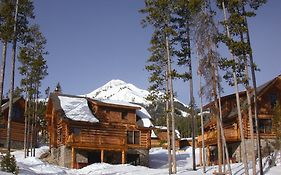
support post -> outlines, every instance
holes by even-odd
[[[211,166],[209,165],[211,165],[210,160],[210,146],[207,146],[207,165]]]
[[[101,161],[103,164],[104,160],[104,150],[102,148],[101,153]]]
[[[200,152],[200,161],[199,162],[200,166],[204,165],[201,163],[203,162],[202,159],[203,161],[202,150],[203,148],[198,149],[200,150],[199,154]]]
[[[75,149],[73,146],[71,151],[72,155],[72,157],[71,155],[72,161],[72,168],[77,168],[75,166],[76,162]]]
[[[125,159],[125,150],[122,150],[122,164],[125,164],[126,160]]]

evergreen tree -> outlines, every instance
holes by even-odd
[[[176,43],[179,47],[179,49],[175,51],[175,54],[178,58],[178,65],[187,67],[188,71],[182,74],[176,74],[185,81],[189,79],[190,99],[190,107],[191,111],[190,112],[192,121],[191,125],[192,129],[192,150],[193,166],[193,170],[196,170],[195,147],[195,129],[196,123],[194,110],[195,104],[194,96],[193,91],[192,65],[191,52],[191,38],[190,36],[192,13],[196,13],[196,12],[201,5],[201,1],[197,0],[190,1],[190,2],[186,0],[177,0],[175,4],[174,11],[175,14],[173,19],[172,20],[174,23],[176,29],[177,35],[174,40],[176,41]]]
[[[38,100],[40,92],[41,81],[47,76],[47,66],[46,61],[44,57],[47,53],[45,50],[46,40],[40,31],[38,25],[33,25],[29,30],[29,31],[26,35],[29,40],[20,49],[20,53],[18,59],[21,65],[19,68],[19,72],[23,77],[21,81],[21,84],[25,90],[26,98],[29,103],[28,106],[26,103],[26,109],[25,113],[26,119],[25,124],[26,122],[25,141],[25,151],[29,147],[27,142],[30,140],[31,147],[35,148],[35,143],[36,145],[35,138],[36,132],[33,128],[37,129],[38,104]],[[31,122],[31,138],[28,138],[29,134],[29,122]],[[35,155],[34,150],[33,148],[33,155]]]
[[[248,62],[247,58],[249,54],[253,81],[254,89],[256,89],[255,82],[254,68],[253,61],[251,61],[252,53],[250,44],[248,39],[249,35],[247,23],[246,18],[255,16],[255,10],[264,3],[267,1],[263,0],[247,0],[241,1],[231,0],[226,2],[222,1],[220,3],[221,5],[225,5],[225,9],[228,11],[229,17],[225,19],[224,24],[227,28],[227,33],[222,35],[220,39],[226,44],[231,52],[233,58],[235,57],[236,59],[232,59],[225,61],[223,65],[228,68],[231,67],[233,71],[233,80],[235,85],[235,81],[234,77],[237,77],[237,83],[244,83],[246,89],[247,95],[248,109],[250,128],[251,137],[252,143],[252,161],[253,165],[256,164],[254,148],[254,134],[252,122],[252,114],[250,94],[250,90],[248,70]],[[257,131],[257,143],[259,162],[260,168],[262,171],[262,160],[260,156],[260,143],[259,134]],[[254,96],[256,127],[258,127],[256,100],[256,90],[254,90]],[[231,71],[224,76],[228,79],[231,77]],[[253,174],[255,174],[257,169],[253,166]],[[244,10],[246,5],[249,9],[249,11]],[[241,135],[242,143],[243,145],[243,139]],[[262,175],[263,173],[261,170],[260,172]],[[224,6],[218,6],[221,8]],[[237,101],[237,107],[238,105],[238,99]],[[233,84],[233,81],[230,83]],[[237,87],[237,85],[234,86]]]
[[[12,48],[11,71],[11,75],[9,93],[9,110],[8,114],[7,135],[7,146],[8,152],[10,152],[11,142],[11,127],[10,129],[11,121],[11,117],[13,109],[13,99],[14,87],[15,67],[15,62],[17,42],[18,40],[23,41],[23,35],[26,31],[28,23],[30,18],[34,18],[33,11],[33,3],[29,0],[16,0],[15,4],[14,5],[15,9],[14,16],[13,33],[12,38]]]
[[[157,70],[154,71],[156,76],[160,75],[160,77],[155,79],[164,80],[165,83],[156,83],[156,86],[153,88],[158,88],[162,84],[162,85],[166,84],[166,108],[170,109],[166,111],[171,115],[172,135],[172,169],[169,162],[169,173],[176,173],[176,169],[175,146],[175,129],[174,106],[174,101],[173,84],[172,80],[173,74],[171,63],[172,37],[175,33],[171,25],[171,16],[173,12],[173,7],[174,1],[168,0],[145,0],[145,8],[141,9],[140,12],[146,14],[146,16],[142,22],[144,26],[151,25],[155,31],[153,37],[157,36],[161,40],[162,48],[161,46],[162,57],[165,66],[160,68],[163,70],[157,72]],[[158,67],[152,66],[152,70]],[[169,123],[167,119],[167,124]],[[168,131],[170,130],[168,126]],[[162,64],[161,63],[156,65]],[[156,50],[156,48],[153,49]],[[169,133],[168,136],[169,138]]]
[[[13,33],[14,18],[13,17],[14,7],[11,1],[9,0],[4,0],[0,1],[0,38],[3,46],[2,47],[2,59],[1,66],[0,85],[0,102],[2,102],[3,95],[3,91],[5,74],[7,48],[8,42],[11,42]],[[1,109],[1,105],[0,107],[0,116],[2,112]]]

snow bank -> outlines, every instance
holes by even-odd
[[[45,152],[48,151],[48,147],[42,147],[36,150],[36,157],[23,158],[23,151],[17,151],[12,153],[15,155],[19,168],[19,175],[35,175],[39,174],[44,175],[104,175],[164,175],[168,174],[168,154],[167,150],[160,148],[152,148],[150,151],[150,168],[145,167],[141,166],[134,166],[126,164],[122,165],[112,165],[104,163],[99,163],[93,164],[78,170],[74,169],[70,169],[49,164],[41,161],[38,157]],[[203,174],[201,167],[197,167],[196,171],[192,171],[192,149],[193,148],[189,147],[185,150],[176,152],[177,168],[177,175],[194,175]],[[277,166],[269,168],[264,158],[265,168],[264,166],[265,175],[281,175],[281,168],[280,161],[281,157],[280,152],[277,156]],[[232,173],[236,175],[240,175],[244,174],[243,166],[242,163],[237,163],[232,165],[231,163]],[[218,167],[216,166],[210,166],[206,167],[206,175],[212,175],[215,170],[217,171]],[[199,149],[196,149],[196,164],[199,164]],[[251,175],[251,166],[249,166],[250,170]],[[0,172],[1,175],[5,173]]]

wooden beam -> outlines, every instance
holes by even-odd
[[[76,162],[75,149],[76,148],[72,147],[72,157],[71,155],[72,161],[72,166],[70,167],[75,168],[77,168],[75,166]]]
[[[207,165],[211,166],[209,165],[211,165],[210,158],[210,146],[208,144],[207,149]]]
[[[200,156],[200,161],[199,162],[200,166],[204,165],[202,163],[203,158],[202,155],[202,149],[205,149],[203,148],[199,148],[200,152],[199,151],[200,155],[199,158]]]
[[[104,161],[104,150],[102,148],[101,153],[101,163],[105,162]]]
[[[125,158],[126,160],[125,155],[125,150],[122,150],[122,164],[125,164],[126,162],[126,161]]]

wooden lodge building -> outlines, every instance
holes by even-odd
[[[272,130],[272,126],[273,108],[278,101],[281,105],[281,74],[273,79],[262,85],[257,88],[258,111],[259,129],[261,139],[261,143],[262,149],[266,145],[270,145],[270,143],[276,137]],[[222,115],[223,127],[227,144],[229,155],[232,161],[232,162],[236,162],[241,161],[241,150],[240,145],[241,141],[239,128],[235,94],[231,94],[223,97],[221,97],[222,111]],[[204,124],[204,129],[205,133],[204,135],[205,145],[207,154],[207,164],[216,164],[217,160],[217,139],[216,116],[212,116],[212,108],[214,108],[214,102],[212,102],[203,107],[205,110],[209,109],[211,117],[209,121]],[[250,131],[248,115],[248,110],[246,100],[246,92],[240,92],[240,98],[242,114],[243,131],[245,136],[246,145],[248,149],[251,144],[250,137]],[[202,147],[202,135],[198,137],[198,143],[199,147]],[[253,98],[252,100],[252,106],[253,122],[254,120],[254,111]],[[250,151],[247,152],[249,159],[250,157]],[[255,133],[256,128],[254,128]]]
[[[151,147],[160,147],[167,148],[167,131],[167,127],[165,126],[154,126],[153,129],[151,136]],[[180,141],[181,137],[180,136],[180,132],[177,130],[175,130],[175,134],[176,138],[175,139],[175,143],[176,149],[179,149],[180,145]]]
[[[25,101],[22,97],[18,97],[13,99],[13,109],[11,119],[11,131],[12,129],[11,136],[11,148],[20,149],[22,149],[24,144],[24,117]],[[0,147],[2,147],[6,146],[7,140],[7,131],[9,107],[9,99],[3,99],[1,104],[2,112],[0,119]]]
[[[135,165],[149,166],[149,150],[151,146],[151,128],[150,130],[151,123],[144,108],[134,104],[117,102],[101,101],[90,98],[77,96],[65,95],[57,93],[52,93],[49,98],[47,106],[46,117],[48,125],[49,139],[49,144],[51,152],[51,156],[57,161],[59,165],[72,168],[80,168],[93,163],[104,162],[112,164],[122,164],[127,163]]]

